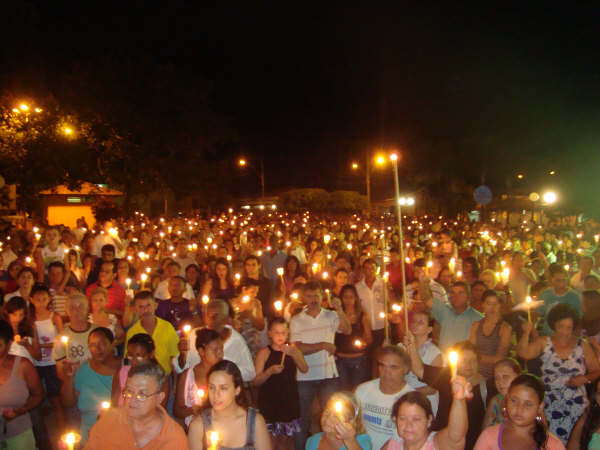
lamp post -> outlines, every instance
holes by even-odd
[[[261,187],[261,198],[265,198],[265,193],[264,170],[264,162],[262,158],[260,159],[259,170],[258,170],[252,165],[244,158],[240,158],[238,161],[238,165],[243,168],[249,166],[255,171],[259,178]]]
[[[404,307],[405,325],[407,332],[408,330],[408,308],[406,294],[405,258],[404,255],[404,244],[402,222],[402,213],[401,208],[404,204],[410,206],[414,204],[414,198],[410,197],[400,197],[398,171],[398,167],[397,163],[398,157],[397,153],[393,153],[389,156],[392,163],[394,176],[395,194],[397,214],[398,224],[399,228],[401,268],[402,270],[402,298]]]

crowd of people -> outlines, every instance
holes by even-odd
[[[266,209],[229,211],[213,215],[152,219],[137,211],[133,217],[89,225],[81,217],[74,228],[36,223],[6,229],[1,237],[0,406],[2,412],[0,444],[7,449],[105,448],[278,449],[575,449],[600,448],[600,361],[600,227],[592,220],[560,219],[539,225],[526,219],[514,226],[493,219],[474,222],[437,216],[405,217],[403,242],[394,216],[290,214]]]

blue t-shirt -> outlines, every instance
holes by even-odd
[[[305,445],[305,450],[317,450],[319,445],[320,440],[324,432],[319,432],[309,437]],[[370,438],[367,434],[356,434],[356,440],[360,447],[365,450],[371,450],[372,446]],[[347,450],[345,445],[341,446],[340,450]]]
[[[457,314],[453,307],[448,303],[435,299],[433,299],[433,306],[431,311],[432,317],[440,323],[440,330],[439,347],[442,352],[445,352],[456,343],[468,340],[472,324],[477,321],[481,320],[484,316],[479,312],[469,306],[461,314]]]
[[[553,330],[549,326],[546,320],[547,315],[554,305],[558,303],[564,303],[568,304],[577,310],[581,318],[582,313],[581,306],[581,300],[579,294],[574,290],[569,288],[565,294],[558,296],[552,287],[542,292],[539,299],[543,300],[544,304],[538,307],[537,311],[540,316],[544,317],[542,329],[540,334],[546,336],[553,334]]]
[[[82,443],[86,441],[89,431],[96,421],[100,410],[100,406],[103,401],[111,401],[111,396],[113,376],[102,375],[93,370],[90,366],[88,361],[77,370],[74,379],[74,388],[79,392],[77,406],[81,413],[81,425],[80,432],[82,439]]]

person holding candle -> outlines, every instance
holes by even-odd
[[[152,337],[144,333],[138,333],[130,338],[127,344],[127,352],[128,356],[125,361],[121,361],[121,366],[117,373],[113,378],[113,382],[111,392],[111,403],[115,406],[123,406],[124,404],[122,393],[125,388],[129,372],[131,368],[141,364],[152,362],[157,363],[154,356],[155,352],[155,345]],[[166,407],[170,389],[168,379],[166,379],[161,388],[165,396],[161,406]],[[127,360],[130,364],[124,364]]]
[[[243,392],[243,381],[240,371],[235,364],[227,360],[223,360],[211,368],[208,375],[208,397],[211,407],[206,409],[192,421],[189,427],[188,438],[190,449],[196,450],[225,448],[229,450],[271,450],[272,446],[264,417],[253,408],[247,408],[245,404],[245,396]]]
[[[107,303],[105,307],[106,311],[118,316],[122,316],[125,308],[125,300],[126,296],[125,289],[115,280],[116,268],[116,261],[105,261],[100,265],[100,269],[97,282],[90,284],[86,290],[86,295],[91,302],[91,294],[97,287],[101,287],[107,290]]]
[[[154,297],[158,300],[165,300],[169,299],[171,295],[169,292],[169,280],[174,277],[180,276],[180,268],[179,264],[169,259],[165,269],[160,282],[154,291]],[[193,290],[189,283],[185,282],[182,297],[188,300],[196,298]]]
[[[19,297],[23,299],[27,302],[27,306],[29,306],[29,302],[31,291],[35,282],[35,274],[34,270],[30,267],[23,267],[19,272],[16,279],[18,285],[18,289],[13,292],[8,294],[4,296],[4,303],[14,297]]]
[[[529,342],[533,326],[531,322],[524,322],[523,327],[523,333],[517,345],[517,354],[526,360],[541,357],[542,363],[542,379],[546,387],[544,407],[550,430],[566,443],[572,428],[585,409],[588,403],[585,386],[600,375],[600,364],[592,348],[588,342],[574,334],[580,319],[578,312],[572,307],[565,303],[557,303],[546,316],[549,327],[555,332],[550,336],[541,336]]]
[[[492,380],[487,380],[480,375],[478,365],[477,350],[468,340],[455,344],[449,354],[449,367],[435,367],[427,364],[423,364],[416,346],[416,341],[412,333],[408,333],[405,339],[405,344],[410,356],[412,372],[422,381],[439,392],[439,400],[438,413],[432,425],[433,430],[440,430],[448,426],[452,396],[451,381],[454,376],[453,372],[466,380],[472,387],[473,396],[467,400],[468,428],[465,449],[472,449],[478,437],[487,405],[488,393],[495,391]],[[454,363],[450,358],[455,352],[456,360]]]
[[[198,314],[195,307],[191,304],[190,300],[183,297],[186,284],[185,279],[181,276],[177,275],[168,279],[168,283],[169,299],[159,301],[156,311],[156,316],[169,322],[176,330],[181,328],[184,323],[190,323],[195,319]]]
[[[344,312],[338,299],[332,299],[332,305],[336,311],[324,310],[321,305],[323,296],[322,288],[318,281],[312,281],[305,284],[302,289],[302,300],[305,306],[303,310],[292,318],[290,322],[291,340],[305,356],[309,369],[307,373],[298,372],[298,377],[302,430],[298,436],[296,442],[304,441],[306,437],[310,423],[310,414],[313,401],[316,395],[322,406],[338,388],[339,378],[333,355],[336,350],[334,342],[336,332],[351,334],[351,326]]]
[[[164,391],[160,388],[166,383],[167,376],[158,363],[150,361],[132,367],[128,375],[126,385],[122,395],[125,405],[121,408],[112,408],[104,412],[91,429],[84,449],[89,450],[122,449],[135,449],[156,450],[170,448],[181,450],[189,450],[188,440],[183,429],[167,413],[162,405],[166,400]]]
[[[426,397],[421,392],[411,392],[404,395],[395,402],[392,409],[392,417],[396,423],[397,433],[401,440],[393,437],[383,446],[381,450],[404,450],[408,449],[431,450],[461,450],[465,448],[466,434],[469,425],[467,415],[467,400],[472,397],[471,385],[462,377],[454,377],[451,382],[452,398],[448,423],[446,427],[438,431],[431,431],[434,417],[431,407]]]
[[[484,318],[472,324],[469,336],[469,341],[477,348],[479,360],[479,370],[482,376],[490,379],[493,375],[493,367],[496,362],[507,357],[510,347],[510,342],[512,334],[512,327],[502,318],[502,302],[495,291],[489,290],[482,295],[482,309],[484,314]]]
[[[375,260],[368,258],[362,263],[363,279],[355,284],[356,290],[361,302],[361,308],[369,320],[369,324],[372,331],[373,341],[371,349],[376,349],[383,343],[384,337],[384,320],[380,315],[384,312],[383,308],[384,302],[384,292],[385,284],[382,278],[377,277]]]
[[[244,338],[253,357],[261,347],[264,334],[265,324],[265,319],[263,315],[262,305],[256,296],[258,294],[259,286],[257,280],[247,279],[242,283],[241,290],[238,296],[234,297],[230,302],[234,312],[234,324],[236,329]]]
[[[307,440],[305,450],[317,450],[321,448],[345,450],[371,450],[372,446],[369,435],[364,432],[361,421],[361,409],[358,401],[355,396],[348,392],[340,392],[333,395],[329,401],[321,416],[321,428],[323,431],[313,435]]]
[[[505,420],[500,424],[486,428],[479,437],[473,449],[478,450],[529,449],[564,450],[564,445],[555,435],[547,430],[542,417],[544,410],[544,384],[536,377],[530,374],[522,374],[513,380],[508,390],[506,404]]]
[[[76,370],[76,366],[69,363],[63,373],[63,383],[61,389],[61,398],[63,406],[70,407],[76,405],[81,413],[81,423],[80,432],[83,443],[86,439],[90,428],[96,422],[100,409],[101,402],[111,398],[111,390],[114,376],[119,369],[120,363],[115,356],[112,345],[114,337],[109,329],[99,326],[90,332],[88,343],[92,358]]]
[[[289,448],[291,441],[295,434],[301,432],[298,386],[296,378],[297,370],[303,373],[308,372],[308,366],[303,355],[296,346],[291,346],[287,344],[289,333],[287,322],[281,318],[275,318],[270,321],[268,334],[272,344],[263,348],[256,354],[255,363],[256,377],[251,384],[258,387],[258,406],[266,421],[273,443],[273,448]],[[283,397],[286,401],[282,402]]]
[[[589,449],[594,450],[600,448],[600,377],[592,382],[589,391],[590,406],[581,417],[576,424],[571,433],[567,446],[567,450],[572,450]]]
[[[178,377],[176,395],[173,411],[175,416],[180,419],[184,419],[185,425],[188,426],[196,414],[206,405],[208,380],[208,373],[213,366],[223,359],[223,342],[219,334],[215,331],[204,327],[196,332],[195,343],[195,347],[200,358],[200,362],[186,370]]]
[[[433,330],[434,321],[426,311],[422,311],[414,310],[409,316],[409,329],[415,339],[415,343],[421,360],[426,364],[436,367],[444,367],[444,359],[439,349],[433,342],[430,336]],[[406,380],[409,385],[415,388],[416,391],[426,395],[430,403],[434,417],[436,417],[439,403],[439,395],[438,391],[419,380],[411,371],[406,377]]]
[[[268,318],[274,317],[275,315],[270,303],[271,302],[273,287],[273,282],[262,274],[261,266],[259,258],[253,255],[245,257],[244,264],[244,273],[242,277],[242,283],[247,279],[252,279],[258,281],[259,287],[257,298],[261,301],[263,312]]]
[[[13,297],[2,307],[2,319],[8,322],[12,327],[14,338],[11,344],[9,352],[11,355],[20,356],[28,359],[31,363],[35,365],[35,361],[40,360],[42,355],[36,327],[32,326],[28,307],[25,300],[20,297]]]
[[[340,389],[348,391],[352,391],[355,387],[369,379],[369,362],[367,354],[367,350],[373,341],[369,318],[363,313],[360,300],[357,292],[355,286],[346,283],[339,292],[344,312],[349,320],[352,330],[350,334],[336,333],[334,343],[336,347],[336,363],[340,378]]]
[[[581,300],[579,294],[568,286],[567,271],[560,264],[551,264],[549,268],[550,280],[550,287],[542,292],[539,297],[545,303],[537,309],[538,314],[542,317],[549,313],[554,304],[561,303],[568,304],[576,310],[581,318]],[[552,335],[552,330],[546,318],[544,318],[542,331],[539,333],[545,336]]]
[[[214,274],[206,280],[202,289],[202,295],[207,295],[211,298],[220,298],[228,301],[235,296],[235,290],[231,273],[228,261],[224,258],[218,258],[215,265]]]
[[[374,449],[380,449],[394,434],[395,426],[391,418],[392,408],[397,399],[415,389],[406,382],[406,376],[410,369],[410,359],[406,351],[399,346],[388,345],[378,349],[376,354],[379,377],[361,384],[356,388],[355,395],[361,405],[362,411],[361,421],[364,428],[371,440]]]
[[[0,443],[4,448],[17,450],[34,450],[36,446],[29,412],[40,405],[44,397],[43,387],[35,367],[25,358],[12,355],[8,352],[14,337],[11,325],[2,320],[0,324],[0,381],[0,395],[1,421],[3,425],[0,429]],[[45,446],[47,442],[41,442],[40,447]]]

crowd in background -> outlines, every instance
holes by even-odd
[[[2,412],[0,439],[4,448],[57,448],[61,432],[76,430],[85,448],[218,448],[397,449],[600,448],[600,408],[597,396],[600,374],[600,227],[592,220],[559,219],[539,225],[525,219],[513,226],[494,220],[472,222],[435,216],[405,217],[402,246],[395,216],[289,214],[266,210],[230,210],[217,215],[151,219],[142,214],[89,226],[82,217],[74,228],[33,223],[7,229],[1,238],[0,405]],[[450,350],[458,354],[456,373],[447,358]]]

